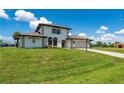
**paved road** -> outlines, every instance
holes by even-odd
[[[124,58],[124,54],[115,52],[104,51],[102,50],[92,49],[88,49],[88,51],[95,52],[107,55],[112,56],[119,57],[120,58]],[[82,50],[87,50],[85,49],[79,48]]]

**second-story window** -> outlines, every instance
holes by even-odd
[[[57,33],[58,34],[60,34],[60,30],[58,28]]]
[[[59,29],[52,29],[52,33],[55,34],[61,34],[61,30]]]
[[[56,34],[56,29],[52,29],[52,33],[55,34]]]

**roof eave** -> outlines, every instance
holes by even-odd
[[[87,39],[91,41],[94,41],[92,39],[84,38],[86,39],[80,38],[66,38],[67,40],[72,39],[84,40],[88,40]]]
[[[19,36],[28,36],[39,37],[48,37],[46,36],[35,35],[30,35],[22,34]]]

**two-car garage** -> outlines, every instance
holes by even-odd
[[[84,37],[80,36],[69,36],[69,38],[67,38],[66,43],[66,47],[69,48],[87,48],[85,47],[89,48],[90,46],[90,41],[92,41]]]

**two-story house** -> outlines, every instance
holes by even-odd
[[[89,39],[84,37],[78,36],[70,36],[68,35],[69,31],[70,30],[72,29],[67,27],[61,26],[50,24],[44,24],[40,23],[36,29],[35,32],[25,33],[20,35],[20,47],[25,48],[31,48],[46,47],[54,47],[63,48],[61,47],[74,48],[76,47],[81,48],[90,47],[89,41],[90,41]]]

